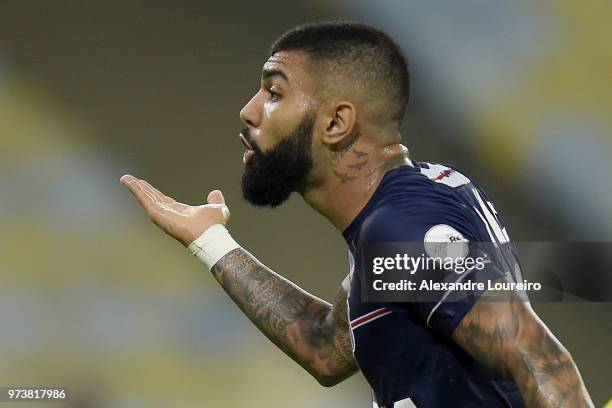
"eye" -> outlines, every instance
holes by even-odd
[[[272,90],[271,88],[268,88],[267,91],[270,95],[270,100],[275,101],[277,101],[280,97],[280,95]]]

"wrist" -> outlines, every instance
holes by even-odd
[[[231,236],[223,224],[214,224],[208,228],[198,237],[188,245],[188,251],[206,265],[210,271],[216,262],[232,250],[241,247]]]

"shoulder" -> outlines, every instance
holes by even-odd
[[[377,207],[383,206],[400,209],[405,213],[409,212],[415,214],[422,215],[435,210],[445,211],[464,208],[466,203],[462,193],[466,189],[472,185],[472,181],[458,170],[447,164],[420,162],[415,162],[413,166],[402,166],[389,171],[381,181],[379,196],[377,202]]]
[[[378,216],[374,214],[365,222],[360,235],[360,243],[391,242],[418,244],[422,245],[431,242],[443,242],[472,241],[474,236],[472,226],[457,217],[450,217],[444,212],[433,211],[428,218],[418,217],[408,214],[397,213],[392,216]]]
[[[433,194],[423,195],[410,195],[403,200],[399,197],[391,198],[374,209],[363,222],[360,233],[361,241],[378,242],[412,242],[423,241],[429,235],[443,231],[446,234],[457,235],[471,240],[475,234],[475,220],[472,212],[461,202],[453,197],[443,194]]]
[[[383,179],[365,215],[360,221],[359,231],[356,236],[360,241],[384,241],[388,242],[407,241],[413,242],[422,240],[430,229],[438,225],[446,225],[459,232],[468,240],[477,240],[480,235],[478,217],[473,208],[474,204],[470,199],[472,181],[452,166],[444,164],[415,162],[413,166],[402,166],[389,171]]]

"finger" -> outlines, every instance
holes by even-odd
[[[223,214],[223,218],[227,221],[230,217],[230,212],[228,208],[225,204],[225,200],[221,191],[219,190],[213,190],[208,194],[207,201],[208,205],[219,206]]]
[[[143,184],[146,191],[154,197],[160,202],[168,204],[175,202],[175,200],[170,197],[165,195],[158,190],[145,180],[140,180]]]
[[[207,201],[208,204],[225,204],[225,200],[221,191],[219,190],[213,190],[208,194]]]
[[[161,203],[156,195],[157,194],[164,196],[143,180],[138,179],[129,175],[125,175],[120,180],[130,191],[135,196],[147,213],[152,222],[166,232],[172,235],[172,220],[178,212],[174,205],[183,204],[176,202],[169,204]]]
[[[145,192],[143,188],[140,180],[130,175],[124,175],[120,180],[123,185],[127,187],[129,191],[133,194],[142,206],[146,209],[153,205],[153,201],[150,195]]]
[[[175,202],[173,199],[163,194],[149,183],[146,180],[138,179],[130,175],[125,175],[120,180],[139,200],[143,206],[148,202],[152,205],[156,205],[162,203],[167,204],[171,204]]]

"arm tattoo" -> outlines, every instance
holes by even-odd
[[[244,249],[237,248],[227,254],[213,266],[212,271],[216,279],[249,319],[275,344],[294,360],[312,374],[322,385],[332,385],[346,378],[358,370],[353,358],[348,329],[348,319],[346,315],[346,293],[341,287],[334,306],[306,292],[288,280],[270,270]]]
[[[452,335],[452,339],[479,362],[516,383],[527,407],[593,407],[592,403],[577,368],[568,352],[534,313],[528,303],[520,299],[517,293],[508,291],[502,294],[496,294],[494,300],[482,299],[476,303],[464,318]]]

